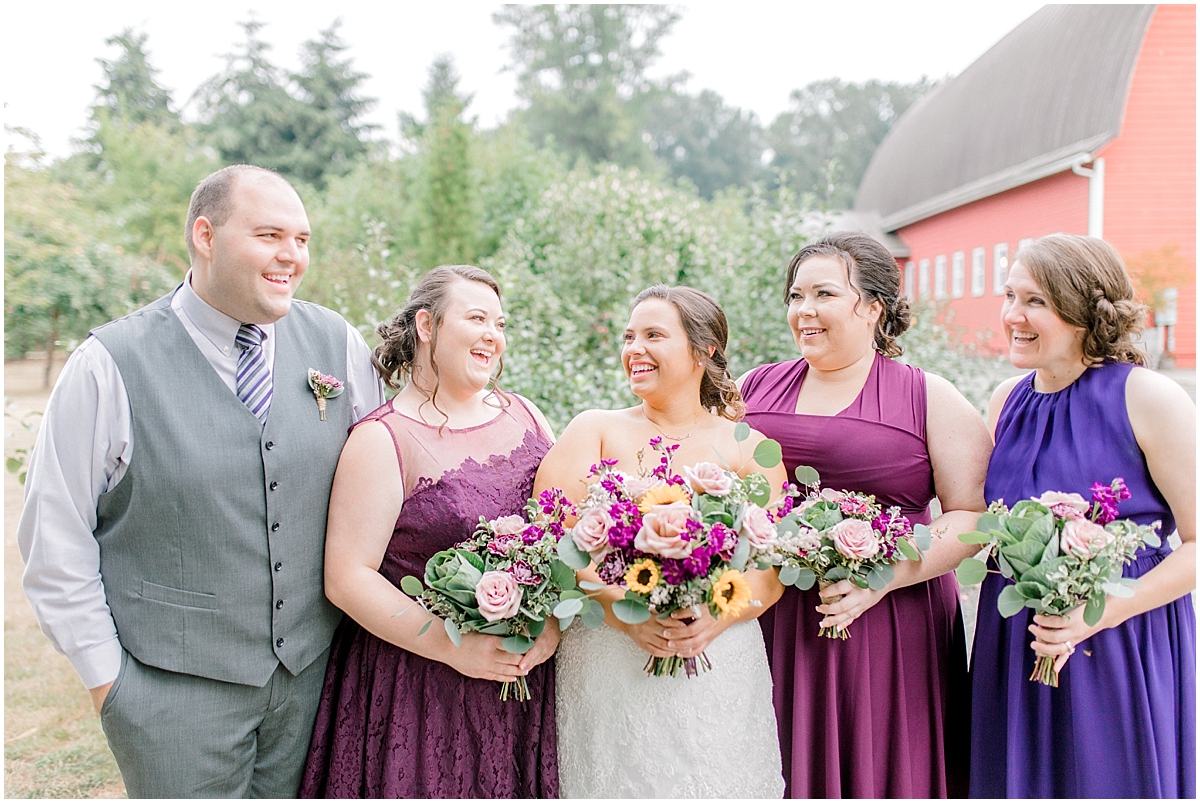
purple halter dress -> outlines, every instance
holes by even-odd
[[[1195,613],[1190,595],[1097,633],[1081,645],[1063,668],[1057,689],[1028,680],[1036,657],[1029,645],[1032,614],[1027,610],[1002,620],[995,602],[1007,579],[990,573],[982,586],[972,663],[974,716],[970,789],[971,797],[1102,798],[1195,797],[1196,741]],[[1141,550],[1124,572],[1126,577],[1141,577],[1172,551],[1165,538],[1175,527],[1172,513],[1152,480],[1130,424],[1125,401],[1125,383],[1134,366],[1125,362],[1092,366],[1069,387],[1053,394],[1034,391],[1031,373],[1012,390],[998,420],[986,487],[987,500],[1003,499],[1011,505],[1049,490],[1078,493],[1089,499],[1091,484],[1122,477],[1132,496],[1121,504],[1118,515],[1144,523],[1162,520],[1163,546]]]
[[[447,665],[418,656],[373,636],[347,616],[335,634],[300,793],[300,797],[434,798],[555,798],[558,794],[554,659],[537,666],[528,676],[529,702],[500,701],[500,683],[466,677]],[[395,586],[407,575],[423,576],[427,558],[471,536],[481,515],[488,518],[521,513],[530,495],[538,465],[551,445],[521,401],[516,400],[493,420],[477,427],[440,430],[393,411],[391,401],[364,419],[380,421],[391,432],[405,485],[405,501],[379,570]]]
[[[760,619],[771,667],[788,798],[944,797],[964,792],[969,709],[965,648],[957,586],[952,574],[889,593],[850,626],[851,637],[844,641],[819,636],[818,592],[791,589]],[[932,468],[926,445],[926,383],[920,370],[877,355],[860,396],[837,416],[798,415],[794,410],[808,367],[803,359],[756,368],[743,383],[747,423],[780,443],[790,476],[799,464],[818,469],[823,488],[871,493],[883,507],[898,506],[913,522],[930,523],[929,504],[934,495]]]

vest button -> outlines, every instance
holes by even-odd
[[[273,532],[277,531],[280,527],[280,523],[279,522],[275,522],[271,525],[270,530]]]
[[[284,644],[284,639],[282,638],[278,638],[275,643],[277,648],[282,648]]]
[[[274,445],[274,441],[267,441],[265,445],[265,449],[269,450],[273,449]]]
[[[280,562],[276,562],[274,565],[274,571],[279,572],[282,568],[283,564]]]
[[[279,484],[277,481],[272,481],[269,485],[269,489],[273,491],[277,489]]]
[[[281,599],[276,601],[275,608],[278,610],[282,608],[285,602]]]

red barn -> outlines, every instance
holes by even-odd
[[[1089,234],[1107,239],[1123,255],[1142,297],[1155,311],[1144,339],[1147,350],[1182,367],[1195,367],[1196,230],[1196,11],[1194,5],[1052,5],[1035,13],[955,78],[934,90],[901,118],[877,150],[857,193],[856,212],[880,217],[883,230],[899,236],[909,254],[901,259],[909,296],[947,302],[956,323],[997,350],[1004,348],[999,318],[1007,266],[1024,242],[1051,233]]]

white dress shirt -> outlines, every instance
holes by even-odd
[[[134,454],[131,414],[126,388],[115,362],[102,343],[90,336],[70,355],[52,392],[28,466],[24,507],[18,529],[18,540],[25,566],[23,585],[44,633],[57,650],[66,655],[88,689],[116,680],[122,655],[100,574],[99,546],[93,535],[97,522],[97,502],[101,494],[115,487],[127,471]],[[241,324],[203,301],[190,286],[190,274],[172,296],[171,307],[194,342],[225,384],[236,394],[236,374],[239,352],[234,339]],[[382,385],[363,336],[347,323],[347,377],[343,377],[354,420],[358,420],[385,402]],[[267,366],[274,368],[274,324],[260,326],[266,334],[262,345]]]

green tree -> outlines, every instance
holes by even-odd
[[[48,388],[59,343],[72,344],[83,339],[92,327],[127,313],[163,294],[175,281],[158,263],[129,255],[93,237],[94,226],[71,185],[55,181],[43,163],[41,152],[9,152],[5,158],[5,226],[4,249],[5,287],[5,356],[18,356],[40,347],[46,354],[44,385]]]
[[[424,270],[442,264],[473,262],[477,255],[475,250],[478,228],[478,210],[477,187],[472,162],[473,123],[463,118],[469,98],[458,91],[458,79],[450,56],[438,56],[430,67],[428,82],[424,90],[426,121],[418,124],[409,117],[401,120],[410,134],[417,134],[418,184],[414,199],[420,209],[417,262]]]
[[[520,97],[527,107],[517,115],[537,146],[551,146],[574,160],[582,158],[594,163],[611,162],[627,166],[648,166],[653,159],[642,137],[645,103],[680,79],[675,76],[657,84],[646,77],[646,70],[660,54],[658,44],[679,18],[679,12],[668,6],[628,4],[509,5],[493,16],[494,21],[514,28],[509,44]]]
[[[791,170],[796,186],[806,191],[814,191],[822,205],[833,208],[851,208],[860,181],[877,147],[899,117],[919,98],[935,85],[926,79],[911,83],[887,82],[872,80],[860,84],[833,78],[815,81],[791,94],[791,109],[777,117],[769,129],[768,140],[773,153],[772,168]]]
[[[92,108],[92,121],[120,122],[131,126],[146,122],[166,126],[178,125],[179,116],[173,108],[170,92],[159,84],[156,78],[157,72],[150,64],[145,45],[148,34],[135,32],[132,28],[125,28],[122,32],[106,39],[105,44],[122,48],[116,59],[97,59],[105,74],[103,82],[95,86],[98,98]]]
[[[763,164],[763,156],[767,146],[765,133],[754,115],[726,105],[720,95],[710,90],[704,90],[695,96],[675,91],[661,93],[648,105],[645,126],[651,150],[668,165],[672,176],[692,180],[703,197],[712,198],[716,191],[731,186],[749,186],[752,182],[770,178]]]

